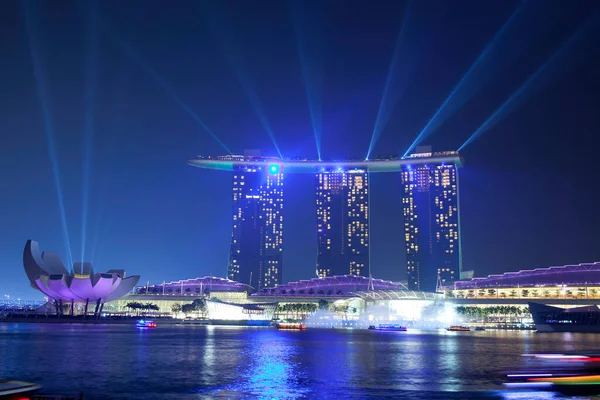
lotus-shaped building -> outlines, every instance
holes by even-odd
[[[100,306],[106,302],[118,299],[132,290],[139,281],[140,276],[125,277],[125,270],[111,270],[100,273],[94,273],[91,263],[79,262],[74,264],[72,273],[66,269],[58,254],[47,252],[40,252],[38,243],[29,239],[24,247],[23,260],[24,268],[33,288],[38,289],[51,299],[55,300],[57,304],[70,303],[72,313],[74,303],[85,302],[85,309],[87,314],[87,307],[90,302],[96,303],[96,313]]]

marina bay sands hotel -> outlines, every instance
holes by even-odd
[[[229,279],[251,285],[258,290],[282,284],[284,214],[284,173],[315,173],[316,198],[317,258],[316,270],[319,276],[350,275],[370,276],[370,210],[369,178],[372,173],[399,172],[403,189],[402,204],[404,221],[398,221],[398,226],[403,223],[409,290],[434,291],[437,284],[445,285],[459,279],[462,270],[461,252],[458,169],[464,162],[457,152],[432,152],[430,147],[420,147],[408,157],[353,161],[318,161],[302,159],[283,160],[279,158],[261,156],[256,152],[237,155],[200,157],[189,160],[189,164],[202,168],[229,171],[233,176],[233,220],[228,275]]]

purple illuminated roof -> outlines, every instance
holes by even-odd
[[[535,286],[584,285],[600,285],[600,262],[545,268],[540,268],[532,270],[524,270],[516,272],[509,272],[499,275],[491,275],[481,278],[474,278],[468,281],[461,281],[455,282],[452,286],[448,286],[447,289],[469,289],[498,287]]]
[[[224,278],[208,276],[169,282],[146,286],[139,286],[134,289],[137,294],[147,294],[206,294],[212,292],[241,292],[248,291],[250,287],[244,284]]]
[[[400,283],[353,275],[344,275],[319,278],[315,278],[308,280],[303,280],[280,285],[274,288],[267,288],[256,294],[262,296],[266,295],[289,296],[316,295],[320,295],[339,296],[360,291],[377,290],[401,290],[407,288]]]

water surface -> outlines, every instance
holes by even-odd
[[[377,332],[364,330],[335,330],[279,331],[269,328],[182,326],[160,326],[155,330],[137,330],[132,326],[115,325],[35,324],[0,323],[0,377],[24,380],[43,384],[44,393],[63,394],[83,392],[86,399],[115,399],[294,398],[347,399],[394,397],[412,399],[508,398],[514,399],[553,398],[557,395],[508,392],[501,386],[504,370],[518,368],[523,362],[521,354],[550,351],[600,350],[600,335],[497,331],[459,333],[442,331]]]

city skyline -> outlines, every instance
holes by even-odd
[[[0,293],[23,298],[37,295],[23,282],[20,248],[26,239],[36,239],[58,252],[70,269],[71,260],[89,262],[101,269],[123,268],[140,272],[145,283],[227,273],[232,230],[231,180],[210,171],[199,172],[182,161],[197,154],[224,154],[254,148],[288,159],[303,157],[319,160],[372,159],[378,154],[405,154],[416,142],[431,144],[434,149],[461,149],[469,165],[460,171],[463,267],[479,276],[515,270],[600,260],[595,234],[598,223],[593,169],[583,161],[595,158],[595,138],[600,126],[596,111],[600,105],[597,2],[526,1],[484,2],[465,0],[460,7],[444,1],[349,3],[324,3],[291,11],[287,3],[268,0],[252,7],[242,1],[226,0],[222,9],[209,2],[184,3],[166,13],[164,2],[143,5],[111,1],[89,3],[91,10],[71,0],[60,4],[8,0],[0,13],[4,60],[0,68],[2,145],[0,149],[0,179],[3,183],[3,206],[0,210],[0,260],[4,273]],[[401,206],[402,186],[398,173],[369,176],[371,273],[397,281],[407,279]],[[285,174],[284,281],[294,281],[315,274],[315,210],[305,205],[314,203],[315,174]]]

